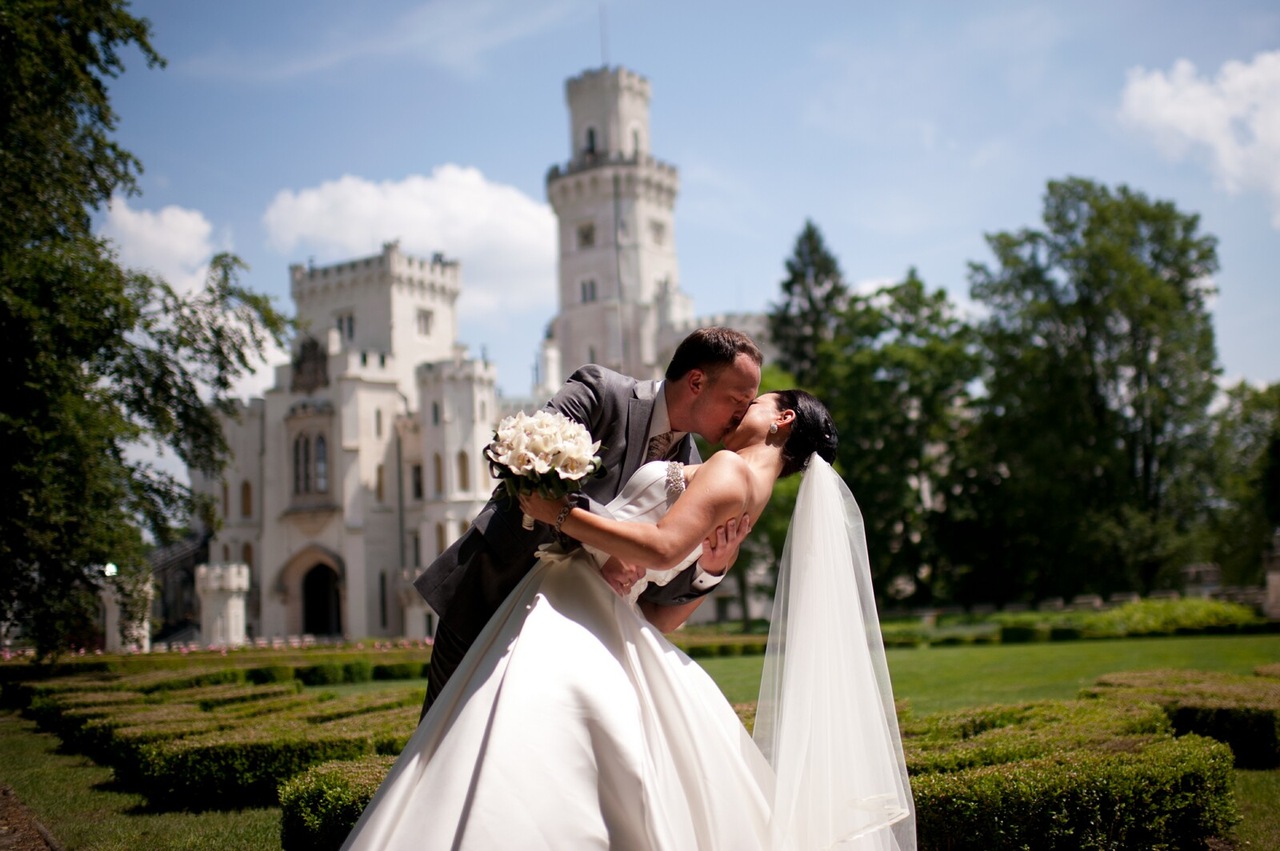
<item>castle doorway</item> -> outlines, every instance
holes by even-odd
[[[303,633],[321,636],[338,636],[342,635],[341,606],[337,573],[326,564],[317,564],[305,574],[302,585],[303,609]]]

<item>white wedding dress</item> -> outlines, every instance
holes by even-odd
[[[898,837],[910,822],[909,793],[893,722],[898,764],[863,800],[888,794],[894,801],[870,800],[871,817],[860,817],[851,830],[843,819],[797,807],[796,797],[825,797],[826,789],[815,794],[785,761],[775,770],[719,690],[698,665],[675,647],[638,612],[637,587],[626,600],[605,584],[597,569],[607,556],[584,547],[566,553],[546,552],[494,616],[426,716],[343,846],[347,849],[634,849],[647,851],[782,849],[839,846],[867,851],[913,851],[914,833],[907,842]],[[655,461],[642,467],[607,508],[619,519],[656,522],[684,488],[680,465]],[[762,705],[771,741],[764,750],[798,747],[776,738],[786,728],[787,703]],[[859,765],[862,754],[846,754],[855,772],[888,770],[876,758]],[[834,809],[868,812],[868,801],[844,801]],[[815,845],[809,828],[839,831]],[[667,580],[682,568],[650,573],[647,582]],[[786,820],[774,820],[775,801],[785,801]],[[793,789],[775,789],[776,778],[784,776]],[[825,788],[831,779],[825,766],[819,781]]]

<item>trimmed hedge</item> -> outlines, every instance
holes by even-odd
[[[283,851],[322,851],[339,848],[394,763],[394,756],[371,756],[357,760],[328,762],[311,768],[281,786],[278,798],[282,809],[281,842]]]
[[[1207,840],[1225,835],[1238,819],[1233,802],[1230,751],[1218,742],[1193,736],[1156,742],[1136,753],[1076,752],[966,770],[962,772],[921,774],[912,777],[919,847],[933,851],[994,851],[1030,849],[1037,851],[1078,851],[1084,849],[1160,848],[1169,851],[1206,848]]]
[[[902,729],[917,811],[920,848],[936,851],[969,851],[1161,848],[1171,850],[1203,848],[1208,839],[1225,835],[1236,821],[1229,748],[1198,735],[1174,739],[1168,718],[1157,706],[1080,700],[988,707],[903,720]],[[281,787],[283,848],[338,849],[394,761],[388,756],[325,764],[298,776]],[[754,705],[735,707],[748,724],[754,713]]]
[[[210,809],[270,805],[276,801],[279,784],[315,764],[336,759],[350,759],[375,753],[373,738],[366,733],[325,733],[303,723],[287,727],[243,727],[141,745],[138,749],[137,777],[140,788],[152,803],[168,808]]]
[[[1142,702],[1157,704],[1167,714],[1176,734],[1194,733],[1210,737],[1230,745],[1239,768],[1269,769],[1280,766],[1280,680],[1272,678],[1186,670],[1156,670],[1110,674],[1099,678],[1096,686],[1082,690],[1083,697],[1104,698],[1108,704]]]

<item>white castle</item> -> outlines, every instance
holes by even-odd
[[[733,324],[762,341],[764,324],[761,314],[694,319],[692,299],[680,289],[673,213],[679,186],[677,169],[650,155],[648,80],[624,68],[601,68],[568,80],[566,87],[571,121],[570,160],[547,172],[547,196],[559,220],[558,313],[550,324],[539,356],[538,385],[527,400],[498,398],[495,368],[458,345],[455,304],[462,286],[459,263],[438,253],[429,259],[410,256],[390,241],[375,255],[326,266],[289,267],[300,332],[292,344],[292,363],[276,368],[274,386],[223,423],[232,458],[221,477],[212,481],[192,471],[193,487],[215,501],[221,522],[208,542],[208,562],[194,575],[179,569],[164,577],[158,606],[169,616],[199,604],[204,643],[234,644],[293,635],[422,638],[433,634],[434,616],[410,581],[463,531],[493,491],[483,452],[498,419],[515,408],[540,406],[578,365],[592,361],[638,377],[658,377],[678,342],[698,324]]]

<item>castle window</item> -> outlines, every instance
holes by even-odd
[[[382,413],[380,409],[375,409],[375,436],[380,437],[382,436]]]
[[[384,630],[387,626],[388,617],[387,592],[387,576],[385,571],[379,572],[379,601],[380,625]]]
[[[438,426],[440,422],[440,406],[438,402],[432,402],[432,424]]]
[[[222,508],[222,516],[225,518],[229,518],[230,514],[229,501],[229,490],[228,485],[225,480],[221,482]]]
[[[381,504],[384,500],[384,465],[378,464],[376,470],[375,493],[377,501]]]
[[[340,335],[344,337],[348,340],[354,339],[354,328],[355,324],[354,317],[354,313],[349,312],[336,315],[336,325]]]
[[[436,527],[437,535],[437,553],[443,553],[448,544],[446,528],[444,523],[438,523]]]
[[[654,245],[660,246],[664,244],[666,235],[665,223],[653,219],[650,223],[651,238]]]
[[[590,127],[586,129],[585,153],[589,155],[594,155],[596,152],[596,132],[594,127]]]
[[[596,280],[592,279],[581,281],[581,299],[583,303],[595,302],[597,298]]]
[[[315,440],[315,490],[319,493],[326,493],[328,489],[328,473],[327,444],[324,434],[319,434]]]
[[[243,480],[241,487],[241,517],[248,518],[252,516],[252,488],[251,483],[247,480]]]
[[[253,565],[253,547],[251,543],[245,542],[242,547],[242,562],[252,569]]]
[[[424,492],[424,487],[423,468],[421,464],[413,464],[411,470],[412,494],[412,498],[416,500],[423,500]]]
[[[458,474],[458,484],[459,490],[466,491],[470,489],[469,478],[469,457],[466,451],[460,451],[457,456]]]
[[[311,492],[310,445],[309,435],[301,434],[294,441],[294,494],[306,494]]]
[[[430,336],[433,329],[434,319],[434,315],[432,311],[423,309],[418,311],[417,316],[417,326],[419,335],[424,336]]]
[[[577,248],[584,249],[592,248],[595,244],[595,230],[594,223],[585,223],[578,226],[577,233]]]
[[[222,547],[223,559],[223,564],[229,564],[231,559],[231,552],[229,544],[224,543]]]
[[[436,453],[433,457],[434,477],[435,494],[438,498],[444,494],[444,468],[443,461],[440,454]]]
[[[415,531],[411,536],[412,567],[421,567],[421,536]]]

